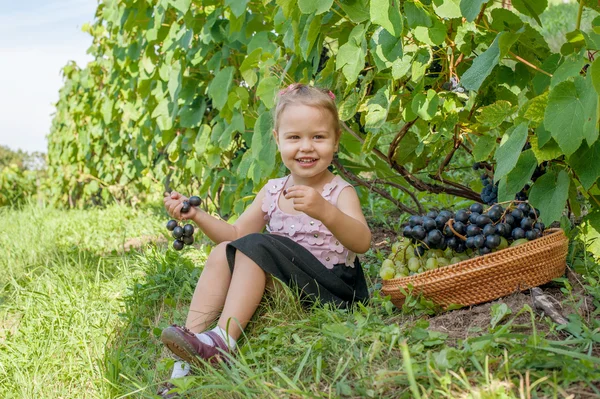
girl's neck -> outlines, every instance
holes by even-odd
[[[319,174],[308,178],[301,177],[291,174],[291,183],[294,185],[303,185],[311,187],[317,189],[321,188],[332,180],[334,176],[330,171],[326,169],[326,170]]]

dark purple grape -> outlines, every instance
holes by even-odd
[[[176,226],[173,231],[172,234],[173,237],[177,239],[181,238],[183,236],[184,232],[183,228],[180,226]]]
[[[478,213],[474,212],[470,214],[469,218],[469,222],[473,224],[476,224],[477,218],[478,217],[480,216],[480,213]]]
[[[181,211],[182,214],[187,213],[188,213],[191,208],[190,203],[187,201],[183,201]]]
[[[469,219],[469,213],[465,210],[460,210],[458,211],[457,211],[455,216],[455,220],[464,223],[468,223]]]
[[[193,225],[189,224],[187,224],[183,226],[183,234],[185,237],[189,237],[193,235],[194,233],[194,229]]]
[[[511,214],[506,214],[504,218],[504,222],[512,227],[513,226],[515,225],[516,221],[513,215]]]
[[[489,235],[491,236],[487,236],[485,240],[485,246],[488,248],[493,249],[499,246],[501,241],[500,236],[496,235]]]
[[[450,226],[446,225],[445,227],[444,225],[443,232],[444,236],[449,237],[454,237],[454,234],[451,229]]]
[[[488,224],[484,226],[483,230],[483,234],[486,236],[488,236],[496,234],[498,232],[496,226],[492,224]]]
[[[522,211],[521,210],[517,208],[512,211],[511,214],[514,218],[516,222],[520,223],[520,221],[523,217],[524,216]]]
[[[477,203],[473,203],[469,208],[472,213],[477,213],[481,214],[483,211],[483,207],[481,204]]]
[[[173,243],[173,248],[178,251],[184,248],[184,242],[180,240],[175,240]]]
[[[501,210],[492,208],[487,213],[491,220],[495,222],[499,221],[502,215],[502,211]]]
[[[541,232],[537,229],[533,229],[528,231],[527,231],[525,236],[529,241],[534,240],[540,237],[541,236]]]
[[[415,215],[416,216],[411,216],[409,219],[409,225],[412,227],[414,227],[421,224],[422,223],[422,219],[421,216]]]
[[[458,253],[463,253],[466,249],[465,245],[461,240],[455,249],[455,252]]]
[[[195,207],[200,205],[201,203],[201,199],[197,196],[193,196],[188,199],[190,205]]]
[[[421,240],[425,239],[426,235],[426,232],[423,226],[414,226],[412,230],[412,237],[417,240]]]
[[[454,216],[453,213],[447,210],[441,210],[438,216],[442,216],[448,219],[452,218]]]
[[[432,219],[435,219],[438,215],[439,214],[435,211],[430,211],[425,215],[428,217]]]
[[[492,222],[490,218],[488,216],[484,215],[481,215],[477,217],[476,224],[481,228],[482,228],[486,225],[491,223]]]
[[[428,235],[427,236],[427,240],[430,244],[434,246],[438,246],[442,243],[443,239],[443,235],[442,234],[439,230],[435,229],[435,230],[430,231]]]
[[[474,242],[474,237],[468,237],[465,243],[466,248],[473,248],[475,247]]]
[[[474,248],[480,248],[484,246],[485,242],[485,238],[483,235],[479,235],[474,237],[473,238],[473,242]]]
[[[529,217],[535,219],[537,219],[539,216],[539,210],[535,208],[532,208],[529,212]]]
[[[534,224],[534,228],[540,230],[542,233],[545,229],[545,224],[542,222],[538,222]]]
[[[526,217],[521,220],[521,228],[526,231],[532,229],[534,224],[533,220],[527,217]]]
[[[497,233],[503,237],[508,238],[510,238],[511,234],[511,229],[512,229],[510,225],[506,223],[499,223],[496,227]]]
[[[447,222],[450,219],[441,215],[439,215],[435,218],[436,228],[439,230],[443,230],[444,226]]]
[[[460,242],[458,238],[456,237],[449,237],[451,238],[447,238],[446,241],[447,246],[453,249],[455,249],[459,242]]]
[[[469,224],[466,229],[466,233],[468,237],[472,237],[481,234],[481,228],[475,225]]]
[[[466,228],[464,223],[460,222],[454,222],[452,227],[453,227],[456,232],[461,235],[464,235],[466,231]]]
[[[428,232],[433,230],[436,229],[436,224],[435,220],[427,216],[422,218],[422,224],[426,231],[428,231]]]
[[[525,215],[529,213],[530,209],[530,206],[526,203],[521,203],[517,205],[517,209],[521,210]]]
[[[512,230],[512,236],[514,240],[517,240],[525,237],[525,232],[522,228],[518,227],[517,227]]]
[[[183,239],[184,244],[187,245],[192,245],[194,242],[194,237],[192,236],[184,236]]]
[[[481,247],[479,250],[480,255],[485,255],[491,253],[492,250],[490,248],[486,247]]]
[[[175,227],[179,226],[178,225],[178,222],[175,220],[169,220],[166,226],[169,231],[173,231]]]
[[[405,226],[403,230],[403,236],[407,238],[412,238],[412,228],[409,226]]]

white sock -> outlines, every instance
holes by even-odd
[[[203,333],[195,333],[196,337],[203,343],[207,345],[213,346],[213,342],[211,338]]]
[[[235,350],[236,346],[236,340],[228,334],[226,330],[223,329],[217,325],[214,329],[210,330],[216,333],[225,340],[227,345],[228,345],[231,350]]]
[[[187,363],[183,361],[176,361],[174,365],[173,371],[171,377],[171,379],[180,378],[185,376],[189,374],[190,372],[190,365]]]
[[[236,348],[236,340],[229,335],[226,331],[218,326],[210,331],[212,331],[216,333],[225,340],[230,349],[233,350]],[[196,337],[203,343],[207,345],[214,346],[214,344],[212,340],[209,336],[204,333],[195,333]]]

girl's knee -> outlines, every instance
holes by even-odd
[[[228,264],[226,254],[226,250],[227,244],[231,241],[225,241],[216,245],[211,251],[207,259],[205,264],[205,268],[210,267],[222,267],[223,265],[228,268]]]

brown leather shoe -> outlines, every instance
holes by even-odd
[[[230,352],[228,347],[223,339],[219,335],[212,331],[208,331],[204,333],[213,341],[214,346],[205,344],[197,338],[195,334],[185,327],[173,325],[162,330],[161,340],[169,350],[186,362],[195,364],[199,364],[201,359],[216,363],[222,360],[227,360],[227,356],[222,356]]]

